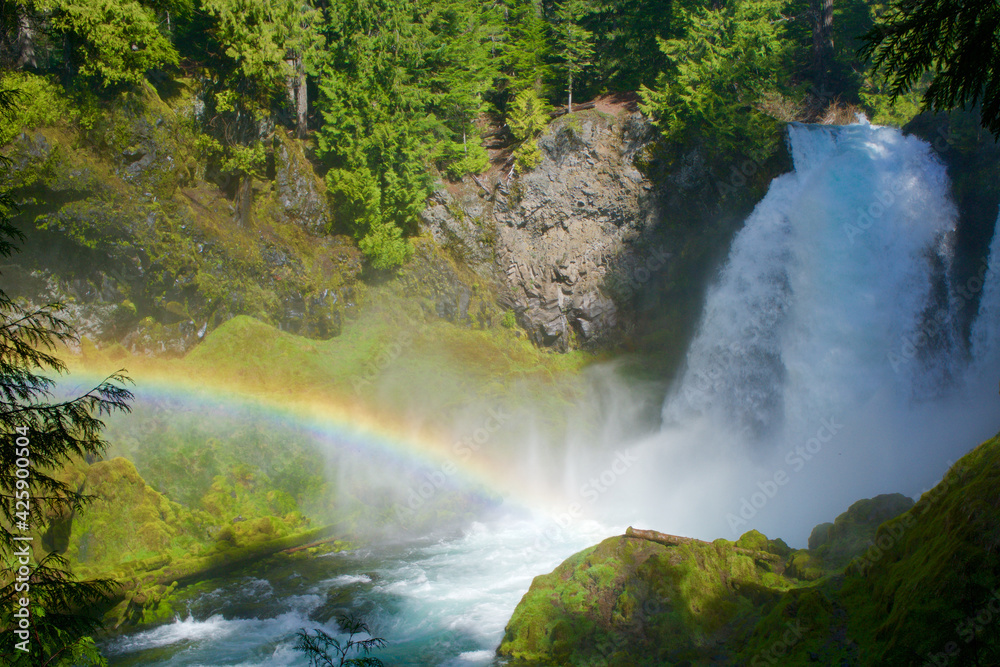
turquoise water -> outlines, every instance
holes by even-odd
[[[297,630],[320,628],[343,639],[334,619],[338,613],[350,612],[366,620],[374,635],[384,637],[390,645],[374,654],[388,665],[434,665],[467,666],[492,664],[507,621],[534,576],[548,572],[568,556],[617,532],[594,522],[580,521],[555,535],[553,526],[529,517],[506,514],[472,526],[455,535],[303,559],[269,560],[223,579],[202,584],[185,594],[186,611],[169,624],[109,641],[104,647],[112,666],[296,666],[309,664],[293,647]]]

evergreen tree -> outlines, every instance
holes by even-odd
[[[498,51],[501,27],[498,5],[472,4],[458,0],[445,0],[435,4],[428,22],[432,38],[426,66],[429,73],[428,84],[432,91],[431,108],[453,137],[441,143],[440,155],[450,175],[457,178],[467,173],[480,173],[488,167],[488,156],[476,137],[475,120],[486,108],[484,95],[492,86],[499,73]],[[470,143],[470,135],[475,137]]]
[[[567,86],[568,96],[567,111],[572,112],[572,103],[574,78],[590,64],[593,56],[593,34],[580,23],[593,9],[587,0],[564,0],[556,7],[555,14],[556,20],[554,29],[556,37],[556,52],[562,62],[562,69],[567,77]]]
[[[669,66],[665,55],[658,47],[657,39],[667,39],[683,36],[674,28],[675,14],[694,3],[671,0],[598,0],[592,13],[584,21],[584,25],[593,33],[595,52],[601,55],[595,61],[594,66],[602,83],[613,89],[630,91],[635,90],[641,85],[653,85],[658,74]]]
[[[537,138],[545,129],[548,123],[550,107],[538,94],[534,89],[527,89],[517,94],[510,106],[507,121],[513,135],[520,142],[514,153],[519,169],[523,171],[534,168],[541,159],[541,154],[537,144]]]
[[[925,72],[933,72],[933,77],[923,96],[925,109],[940,110],[980,105],[982,125],[1000,139],[1000,5],[994,0],[894,0],[888,10],[865,36],[865,44],[861,52],[875,70],[882,72],[890,95],[893,100],[909,91],[921,78]]]
[[[327,59],[321,72],[319,105],[324,121],[317,135],[320,157],[330,166],[326,179],[337,219],[353,233],[376,268],[388,268],[401,264],[413,250],[403,235],[416,232],[418,215],[431,191],[432,180],[427,170],[435,141],[447,135],[447,129],[428,110],[432,95],[424,85],[425,45],[430,41],[427,27],[421,20],[421,9],[414,1],[403,4],[382,0],[337,0],[329,6]]]
[[[101,87],[111,87],[140,83],[148,71],[177,63],[177,52],[162,31],[155,7],[132,0],[29,0],[22,4],[19,20],[21,52],[18,59],[21,66],[37,62],[33,38],[27,38],[25,32],[36,32],[35,26],[43,26],[63,41],[61,56],[66,71],[87,77]]]
[[[549,27],[542,15],[540,6],[533,0],[508,0],[505,9],[505,35],[502,59],[503,88],[511,96],[528,89],[533,89],[540,94],[544,94],[543,85],[549,79],[551,72],[550,60],[551,50],[549,43]]]
[[[778,92],[784,64],[792,44],[783,39],[782,11],[785,0],[741,0],[733,6],[721,9],[704,8],[682,13],[687,32],[684,38],[661,41],[660,45],[672,66],[670,73],[661,75],[654,89],[642,87],[643,111],[651,116],[668,141],[682,143],[693,135],[705,138],[709,152],[715,154],[743,154],[762,160],[773,152],[779,138],[775,122],[759,109],[766,95]]]

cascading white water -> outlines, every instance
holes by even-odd
[[[794,438],[826,416],[839,415],[868,400],[878,389],[910,385],[929,370],[927,353],[912,355],[917,364],[886,362],[924,327],[923,315],[931,304],[935,265],[949,262],[946,241],[954,228],[956,214],[948,196],[948,182],[943,165],[932,157],[930,145],[889,128],[860,124],[843,127],[791,126],[788,134],[796,170],[777,179],[735,240],[727,263],[708,297],[701,327],[688,352],[686,373],[663,410],[666,423],[682,423],[702,415],[760,437],[780,430]],[[950,330],[951,316],[946,309],[942,324]]]
[[[663,405],[663,430],[631,449],[641,471],[606,495],[610,516],[686,535],[734,538],[751,527],[801,546],[813,524],[831,520],[857,499],[891,491],[916,494],[934,484],[951,462],[1000,427],[1000,407],[994,398],[963,384],[968,349],[957,334],[958,297],[949,282],[956,214],[945,168],[923,140],[864,122],[842,127],[791,125],[788,138],[795,170],[776,179],[734,240],[726,263],[708,294],[700,327],[688,350],[684,371]],[[974,355],[996,354],[999,265],[984,296]]]

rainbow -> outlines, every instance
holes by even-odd
[[[143,359],[138,371],[128,374],[135,383],[131,389],[139,402],[171,401],[194,407],[210,405],[233,411],[249,411],[258,419],[307,433],[317,441],[356,452],[388,457],[402,468],[443,472],[452,484],[477,490],[484,495],[499,496],[520,509],[537,510],[564,504],[560,496],[546,491],[527,487],[514,474],[506,475],[499,469],[496,460],[477,455],[447,434],[406,424],[385,414],[375,412],[358,400],[341,397],[319,396],[314,392],[303,391],[293,394],[279,393],[218,377],[208,378],[179,373],[167,362]],[[71,365],[71,372],[60,380],[61,390],[79,394],[98,384],[107,374],[97,374],[92,367]]]

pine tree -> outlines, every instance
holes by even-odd
[[[981,124],[1000,139],[1000,4],[991,0],[894,0],[889,9],[866,35],[862,54],[876,71],[881,71],[893,100],[909,91],[921,78],[925,72],[933,72],[933,78],[923,96],[924,108],[940,110],[981,105]]]
[[[338,0],[329,7],[327,39],[329,46],[320,80],[320,108],[324,122],[317,136],[320,156],[330,168],[325,176],[338,222],[353,233],[376,268],[388,268],[401,264],[413,251],[404,236],[416,232],[417,218],[433,185],[427,169],[435,142],[448,136],[448,130],[428,109],[433,97],[424,84],[427,78],[425,46],[430,40],[427,24],[422,21],[423,13],[416,3],[395,3],[384,0]]]
[[[589,65],[593,56],[593,34],[584,28],[581,23],[585,16],[591,12],[592,8],[587,0],[564,0],[556,9],[555,17],[556,52],[562,61],[562,68],[567,77],[567,86],[568,96],[567,111],[572,113],[573,84],[575,77]]]
[[[763,160],[773,152],[779,137],[775,122],[759,109],[763,96],[777,91],[787,52],[793,45],[783,38],[783,24],[780,20],[785,0],[742,0],[733,6],[720,9],[700,9],[682,13],[687,30],[684,38],[660,41],[660,45],[671,64],[672,71],[659,77],[656,88],[641,88],[643,111],[653,117],[653,121],[669,141],[682,143],[694,136],[704,137],[707,150],[714,155],[746,155]]]
[[[545,95],[543,87],[551,72],[550,60],[551,50],[549,42],[549,26],[542,16],[541,9],[534,0],[507,0],[505,11],[505,36],[502,54],[502,71],[505,82],[506,92],[511,96],[528,89],[533,89],[540,94]]]
[[[534,89],[528,89],[518,93],[512,102],[507,117],[507,122],[514,137],[520,142],[514,153],[519,169],[523,171],[534,168],[541,159],[541,154],[537,144],[537,138],[545,129],[548,123],[550,107],[538,94]]]
[[[485,95],[499,74],[497,49],[501,30],[499,8],[495,5],[471,4],[457,0],[445,0],[436,4],[428,21],[432,37],[426,67],[429,73],[428,84],[432,92],[431,109],[453,136],[442,144],[441,155],[450,175],[456,178],[468,173],[481,173],[488,165],[488,157],[477,138],[470,140],[476,129],[475,120],[486,108]]]
[[[596,74],[604,84],[617,90],[636,90],[641,85],[653,85],[658,74],[666,69],[668,64],[664,54],[658,47],[657,40],[681,37],[675,26],[674,16],[686,6],[693,3],[670,0],[595,0],[595,10],[584,20],[584,26],[593,32],[595,50],[600,56],[594,63]]]
[[[42,24],[62,39],[64,46],[62,53],[66,70],[86,77],[101,87],[113,87],[140,83],[148,71],[177,63],[177,52],[166,36],[161,33],[157,13],[152,6],[132,0],[29,0],[23,3],[22,19],[30,31],[32,25]],[[21,56],[33,61],[37,58],[32,43],[30,56],[22,52]]]

